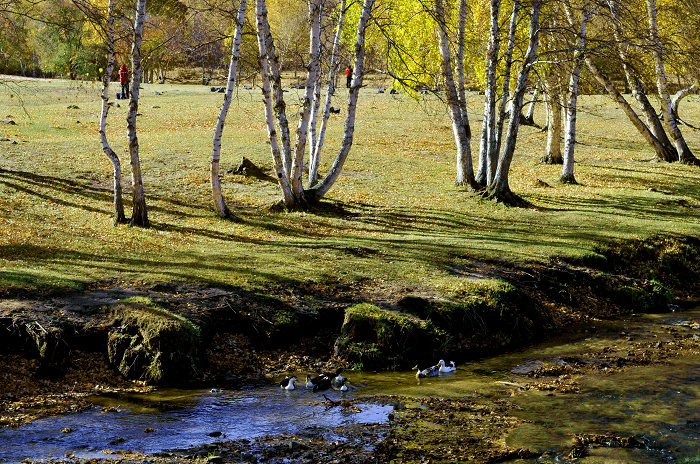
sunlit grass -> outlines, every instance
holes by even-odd
[[[485,201],[454,186],[454,147],[447,112],[432,96],[419,104],[405,97],[364,90],[358,112],[356,140],[342,176],[327,197],[338,208],[312,213],[277,213],[267,208],[279,198],[277,185],[226,173],[245,156],[264,168],[272,166],[258,90],[238,90],[224,133],[222,159],[224,195],[243,223],[222,222],[212,213],[208,177],[212,135],[222,95],[201,86],[143,85],[138,126],[143,172],[152,230],[112,226],[111,169],[98,141],[99,85],[61,81],[27,81],[18,88],[0,88],[0,116],[15,119],[17,126],[0,124],[0,135],[19,143],[0,142],[0,290],[76,286],[107,279],[138,281],[182,280],[263,290],[290,282],[371,281],[379,287],[388,281],[455,292],[461,282],[450,274],[450,264],[457,255],[512,260],[545,260],[552,256],[583,256],[613,239],[643,238],[659,233],[700,234],[699,168],[644,162],[653,155],[624,116],[603,96],[582,97],[576,171],[578,186],[556,184],[561,167],[539,164],[546,138],[537,128],[523,127],[511,175],[511,188],[537,206],[533,209],[515,209]],[[130,185],[125,123],[127,102],[110,112],[108,137],[124,164],[124,186]],[[343,118],[332,117],[321,171],[327,169],[340,142]],[[700,125],[700,100],[693,96],[680,107],[683,118]],[[481,97],[470,94],[470,107],[474,134],[480,130]],[[684,128],[690,147],[700,154],[700,132]],[[285,93],[292,114],[298,93]],[[543,123],[543,107],[538,105],[535,121]],[[536,178],[547,182],[552,188],[537,186]],[[129,213],[129,195],[124,198]]]

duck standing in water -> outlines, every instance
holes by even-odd
[[[416,378],[420,379],[421,378],[435,377],[438,376],[439,372],[439,365],[431,366],[423,370],[419,369],[418,365],[416,365],[413,369],[417,370],[416,374]]]
[[[295,383],[298,377],[294,376],[290,377],[286,376],[282,381],[280,384],[280,388],[286,390],[294,390],[295,388]]]
[[[454,361],[451,361],[450,365],[446,367],[445,361],[441,359],[438,364],[439,366],[439,373],[449,373],[453,372],[457,369],[455,365]]]

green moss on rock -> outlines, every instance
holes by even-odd
[[[200,347],[200,328],[188,319],[157,306],[148,298],[138,297],[123,300],[116,309],[112,328],[109,332],[107,349],[109,362],[117,368],[121,374],[128,378],[144,380],[154,384],[179,383],[196,378],[198,371]]]
[[[353,363],[360,364],[365,368],[384,367],[404,367],[417,360],[438,356],[446,339],[446,334],[437,328],[430,322],[410,314],[381,308],[375,305],[363,303],[347,308],[340,336],[335,343],[335,354]]]

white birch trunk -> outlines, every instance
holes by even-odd
[[[654,50],[654,59],[658,92],[662,105],[662,113],[664,117],[664,122],[676,148],[679,162],[690,164],[696,164],[698,161],[689,149],[677,124],[673,111],[671,99],[668,91],[666,74],[663,59],[663,53],[661,44],[658,36],[657,15],[656,3],[655,0],[646,0],[649,23],[649,34]]]
[[[331,55],[326,96],[320,130],[319,131],[318,138],[315,143],[309,165],[309,188],[314,187],[318,181],[318,169],[321,155],[325,139],[325,134],[328,120],[330,116],[330,109],[333,95],[335,94],[335,85],[338,71],[337,58],[342,32],[346,10],[346,0],[342,0],[340,6],[340,12]]]
[[[489,37],[489,43],[487,59],[485,103],[484,128],[481,129],[486,131],[486,141],[487,185],[492,182],[497,168],[498,156],[496,149],[496,140],[495,136],[496,126],[496,76],[498,64],[498,58],[500,47],[499,18],[500,14],[501,0],[491,0],[490,11],[491,26]]]
[[[305,154],[309,123],[313,102],[313,96],[314,90],[318,83],[320,52],[321,12],[322,0],[309,0],[309,17],[310,25],[309,50],[309,62],[302,110],[296,133],[296,142],[290,182],[296,201],[301,205],[305,203],[302,175],[303,171],[303,159]]]
[[[619,14],[619,4],[618,0],[607,0],[613,21],[614,29],[614,36],[617,43],[618,54],[620,57],[623,69],[628,86],[632,89],[632,94],[637,101],[646,118],[648,128],[658,141],[663,148],[662,152],[657,151],[656,160],[671,162],[675,161],[677,157],[675,148],[668,138],[662,123],[657,114],[656,110],[648,99],[646,91],[639,79],[635,76],[633,71],[630,67],[626,50],[627,46],[623,42]]]
[[[543,161],[547,164],[563,164],[561,148],[561,131],[562,127],[561,122],[562,106],[559,89],[552,85],[552,88],[547,90],[547,98],[548,102],[547,107],[548,112],[547,139],[545,155]]]
[[[539,38],[539,17],[542,4],[542,0],[532,0],[528,46],[516,84],[513,97],[512,111],[504,147],[498,161],[498,167],[493,181],[488,190],[487,196],[497,201],[501,201],[508,204],[517,205],[525,203],[522,199],[513,194],[510,189],[508,181],[509,171],[515,149],[520,122],[518,115],[522,113],[523,101],[530,71],[536,58]]]
[[[672,99],[672,113],[675,117],[677,122],[680,123],[682,122],[678,115],[678,110],[679,104],[685,96],[689,95],[697,90],[697,82],[688,87],[680,90],[676,93]]]
[[[221,140],[227,114],[229,110],[236,80],[240,50],[242,30],[245,19],[246,5],[246,0],[240,0],[233,40],[227,84],[221,109],[217,122],[213,140],[213,149],[210,170],[210,181],[215,209],[217,213],[221,218],[230,219],[237,219],[228,208],[222,195],[219,175],[220,163]]]
[[[469,169],[471,163],[470,140],[470,133],[467,119],[465,124],[466,109],[462,108],[460,93],[461,89],[457,88],[451,66],[452,62],[444,8],[442,0],[434,0],[436,18],[438,26],[439,47],[446,93],[457,151],[457,185],[464,185],[474,188],[478,187],[473,176],[473,167],[470,176]],[[458,41],[462,41],[462,46],[458,45],[458,51],[463,53],[463,42],[464,38],[461,28],[462,21],[460,17],[460,31]],[[463,60],[463,56],[457,56],[458,63]],[[463,71],[459,78],[463,80]]]
[[[510,84],[512,65],[512,58],[515,44],[517,21],[520,5],[520,0],[514,0],[509,29],[508,42],[505,58],[505,62],[503,90],[501,100],[499,104],[499,108],[496,131],[496,152],[499,153],[501,149],[504,123],[505,122],[506,108],[510,95]]]
[[[138,106],[140,83],[142,75],[141,58],[141,46],[145,16],[146,0],[137,0],[131,56],[132,66],[132,79],[130,91],[130,100],[127,118],[127,132],[129,147],[133,195],[131,225],[145,227],[149,226],[139,155],[139,146],[136,128],[136,119],[138,111]]]
[[[342,168],[352,146],[354,134],[355,117],[358,97],[361,88],[364,75],[365,37],[367,24],[372,11],[375,0],[363,0],[363,4],[361,13],[357,27],[357,33],[355,45],[355,64],[353,72],[353,78],[348,98],[348,103],[343,140],[339,151],[328,173],[318,185],[308,192],[316,202],[325,195],[338,178],[342,170]]]
[[[273,106],[279,127],[279,136],[281,143],[281,152],[285,170],[286,176],[291,179],[292,160],[291,141],[288,119],[286,115],[286,104],[284,100],[279,60],[276,54],[274,43],[267,15],[266,1],[258,3],[260,10],[257,15],[261,21],[259,24],[263,32],[265,43],[265,50],[269,67],[269,76],[272,83],[272,89],[274,100]]]
[[[267,49],[266,50],[267,37],[265,23],[267,22],[266,17],[266,9],[265,0],[256,0],[256,26],[262,83],[263,100],[265,111],[265,117],[273,160],[273,164],[282,193],[282,201],[285,206],[290,209],[296,205],[289,181],[289,177],[287,172],[279,144],[275,122],[275,117],[271,92],[269,64]]]
[[[563,163],[563,167],[560,182],[572,184],[576,184],[574,172],[574,156],[576,140],[576,129],[578,86],[586,41],[587,24],[592,15],[593,10],[585,6],[584,10],[579,33],[577,48],[574,53],[573,62],[573,67],[570,76],[568,88],[568,96]],[[573,26],[574,22],[570,9],[566,8],[567,14],[569,18],[569,23]]]
[[[102,102],[99,129],[100,138],[103,151],[113,165],[113,192],[114,218],[115,224],[126,222],[122,197],[121,174],[121,163],[117,154],[111,149],[106,136],[106,126],[109,108],[109,88],[115,60],[114,41],[114,20],[113,1],[109,0],[107,10],[107,24],[106,39],[108,51],[107,62],[103,75]]]

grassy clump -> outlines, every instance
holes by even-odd
[[[196,377],[199,370],[200,337],[201,332],[198,326],[184,317],[157,306],[147,297],[132,297],[121,301],[115,310],[113,326],[108,335],[107,351],[109,360],[125,377],[144,380],[150,383],[158,384],[175,382],[179,383]]]
[[[446,340],[446,334],[428,321],[406,313],[381,308],[371,304],[363,303],[347,308],[345,312],[345,318],[341,331],[341,335],[336,342],[336,354],[353,363],[360,364],[365,368],[382,367],[405,367],[412,362],[425,359],[432,359],[439,354]]]

